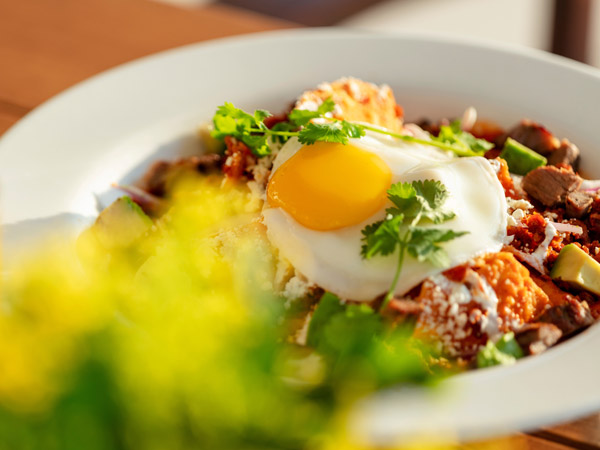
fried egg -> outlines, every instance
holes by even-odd
[[[385,217],[385,209],[392,205],[387,198],[387,189],[394,183],[431,179],[443,182],[450,194],[443,208],[456,213],[455,219],[434,226],[469,233],[443,245],[451,260],[450,267],[462,264],[475,256],[500,250],[506,234],[506,203],[504,191],[490,163],[482,157],[457,158],[435,147],[411,143],[372,133],[358,139],[351,139],[347,145],[319,142],[312,145],[303,145],[293,138],[285,144],[275,159],[267,188],[267,201],[263,210],[263,219],[269,240],[283,258],[287,259],[309,281],[345,299],[357,301],[370,301],[387,291],[392,283],[399,255],[376,256],[368,260],[361,258],[361,230],[366,226]],[[446,270],[406,256],[395,294],[402,295],[428,277]]]

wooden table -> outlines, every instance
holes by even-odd
[[[72,85],[99,72],[124,62],[165,49],[199,41],[225,36],[293,26],[292,24],[222,5],[213,5],[193,10],[184,10],[146,0],[0,0],[0,135],[28,112],[49,98]],[[563,449],[567,448],[600,449],[600,413],[571,423],[543,429],[529,434],[519,434],[495,441],[468,445],[462,448],[486,448]]]

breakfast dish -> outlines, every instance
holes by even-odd
[[[233,38],[176,49],[121,66],[70,89],[28,115],[0,139],[0,177],[2,181],[2,219],[7,243],[14,244],[14,230],[28,243],[49,231],[65,226],[77,233],[90,223],[123,192],[110,187],[113,182],[131,187],[154,161],[161,159],[170,162],[199,152],[196,131],[199,121],[211,119],[217,106],[229,101],[249,112],[262,107],[274,112],[284,111],[293,99],[325,80],[335,80],[343,74],[390,85],[409,122],[416,122],[434,133],[440,117],[458,117],[472,104],[481,117],[491,118],[506,131],[521,117],[528,117],[546,125],[557,137],[569,137],[582,150],[582,169],[587,178],[598,178],[600,171],[595,120],[600,77],[596,69],[540,52],[506,45],[408,33],[386,36],[351,31],[306,29]],[[600,363],[594,356],[600,340],[600,328],[593,326],[541,355],[487,370],[467,371],[441,381],[435,395],[395,387],[381,390],[353,407],[350,427],[353,436],[367,436],[385,447],[409,435],[438,434],[441,428],[470,441],[562,422],[598,410],[600,399],[596,377]],[[257,55],[276,55],[276,62],[267,66],[256,63]],[[360,301],[350,313],[366,311],[368,304]],[[300,278],[288,286],[290,293],[302,287]],[[343,332],[344,344],[357,330]],[[293,310],[301,317],[297,302],[290,302]],[[423,117],[431,118],[431,124],[418,122]],[[2,255],[8,257],[9,246],[5,244]],[[564,380],[577,380],[566,389]],[[309,63],[299,71],[298,61]],[[483,137],[487,129],[472,132]],[[244,71],[231,70],[233,62]],[[395,379],[394,387],[404,383]],[[315,52],[316,46],[327,51]]]
[[[523,356],[537,354],[590,326],[600,314],[598,275],[600,271],[600,202],[597,182],[583,179],[576,173],[580,150],[567,139],[560,140],[538,123],[526,119],[507,131],[491,122],[478,120],[476,111],[470,107],[459,120],[407,123],[391,89],[353,78],[343,78],[302,93],[288,112],[275,116],[261,109],[249,114],[227,102],[217,110],[210,128],[200,130],[207,152],[178,160],[155,162],[136,187],[123,187],[148,215],[160,219],[176,184],[192,174],[246,190],[249,208],[256,213],[256,223],[275,256],[274,290],[289,304],[303,305],[288,338],[308,347],[319,341],[320,323],[331,319],[326,312],[334,304],[343,309],[358,304],[383,317],[386,328],[403,327],[434,347],[434,364],[459,368],[511,364]],[[147,220],[141,209],[129,208],[141,223]]]

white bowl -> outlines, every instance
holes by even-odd
[[[3,223],[14,224],[7,229],[31,235],[40,223],[45,229],[67,222],[81,225],[117,195],[109,184],[135,179],[154,158],[192,151],[196,125],[211,118],[216,106],[228,100],[243,108],[264,108],[275,112],[284,110],[299,93],[324,81],[350,75],[374,82],[390,84],[409,118],[457,116],[468,106],[475,106],[480,115],[508,126],[527,116],[541,122],[560,137],[567,137],[582,148],[582,167],[590,174],[600,174],[600,158],[595,148],[598,141],[597,111],[600,104],[600,72],[586,66],[537,51],[437,36],[400,35],[386,36],[326,29],[286,31],[239,37],[184,47],[132,62],[77,85],[39,107],[6,133],[0,141],[0,187]],[[514,366],[480,370],[451,378],[434,392],[404,389],[384,391],[357,406],[350,418],[350,429],[358,436],[386,444],[409,436],[438,435],[442,431],[462,439],[475,439],[536,427],[571,418],[600,409],[600,391],[598,387],[600,327],[595,327],[538,357],[527,358]]]

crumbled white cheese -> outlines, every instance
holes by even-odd
[[[520,226],[522,219],[528,214],[529,210],[533,209],[533,205],[529,201],[522,199],[513,199],[509,197],[506,198],[507,204],[507,226]]]
[[[508,197],[507,196],[506,200],[509,211],[513,211],[518,209],[522,210],[527,211],[534,208],[534,206],[528,201],[524,199],[515,199]]]
[[[287,282],[283,291],[282,294],[285,298],[290,299],[297,299],[305,297],[308,293],[312,285],[308,280],[299,274],[296,274]]]

